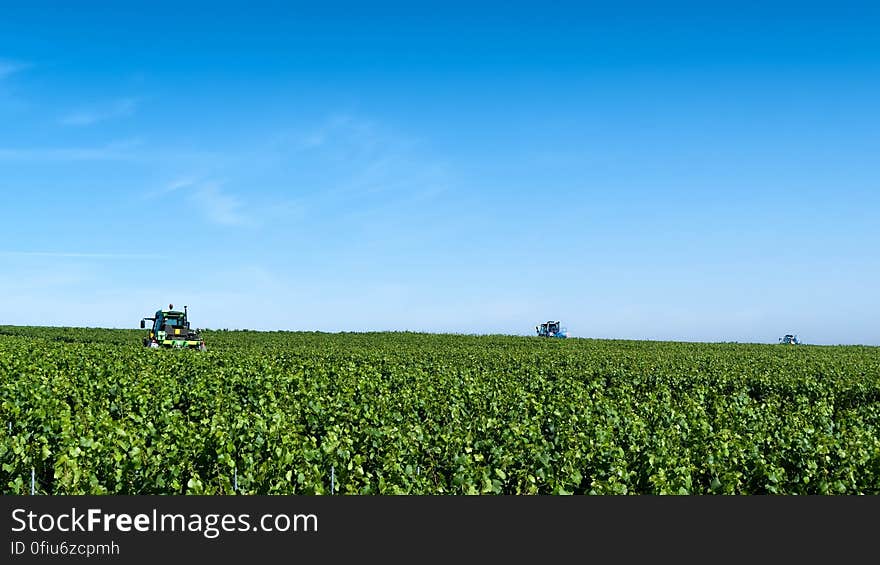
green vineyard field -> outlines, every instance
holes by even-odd
[[[208,352],[143,349],[140,331],[75,328],[0,327],[0,482],[3,494],[29,494],[32,480],[37,494],[397,494],[880,494],[880,347],[681,343],[402,333],[205,332]]]

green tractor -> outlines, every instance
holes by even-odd
[[[148,336],[143,338],[143,346],[151,348],[178,348],[195,349],[203,351],[207,349],[198,329],[192,331],[188,318],[187,306],[181,311],[174,310],[173,304],[169,304],[168,309],[158,310],[153,317],[146,317],[140,320],[140,328],[146,329],[146,319],[152,322]]]

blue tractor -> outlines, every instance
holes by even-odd
[[[536,326],[537,336],[542,337],[566,338],[569,336],[566,328],[561,327],[560,321],[549,321]]]

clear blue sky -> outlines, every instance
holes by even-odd
[[[878,318],[880,175],[880,13],[871,3],[747,2],[540,2],[488,3],[204,3],[21,3],[5,6],[0,23],[0,323],[129,327],[164,304],[189,305],[194,324],[204,327],[340,331],[401,330],[531,334],[539,321],[560,319],[574,337],[773,342],[787,332],[811,343],[880,343]]]

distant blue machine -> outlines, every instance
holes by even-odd
[[[793,334],[787,334],[778,340],[781,343],[791,345],[796,345],[800,344],[798,336]]]
[[[566,328],[561,327],[560,321],[549,321],[536,326],[537,336],[542,337],[566,338],[569,336]]]

